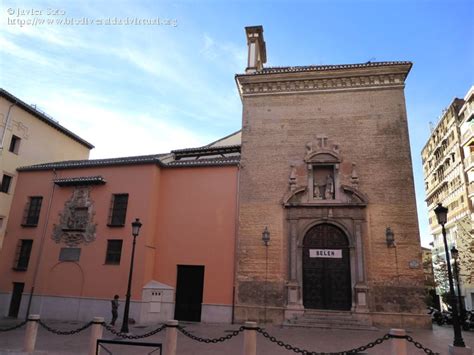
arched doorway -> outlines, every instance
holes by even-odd
[[[333,225],[327,224],[319,224],[310,229],[305,236],[303,242],[303,303],[305,308],[314,309],[341,310],[350,310],[352,305],[351,298],[351,282],[349,244],[347,237],[342,230]]]

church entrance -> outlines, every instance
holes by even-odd
[[[349,245],[348,240],[344,232],[335,226],[328,224],[320,224],[310,229],[305,236],[303,242],[303,301],[304,307],[308,309],[345,310],[351,310],[351,283]]]

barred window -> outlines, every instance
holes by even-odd
[[[26,271],[28,266],[32,247],[33,240],[28,240],[24,239],[19,241],[15,257],[14,264],[13,268],[18,271]]]
[[[29,200],[26,206],[25,211],[23,222],[24,227],[25,226],[37,226],[39,219],[43,197],[39,196],[31,196],[33,197],[29,197]]]
[[[127,207],[128,203],[128,194],[114,194],[112,197],[111,206],[109,216],[109,221],[108,226],[124,226],[125,224]]]
[[[108,240],[107,243],[107,247],[105,264],[120,264],[122,247],[123,241],[121,240]]]

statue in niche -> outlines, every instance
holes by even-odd
[[[332,176],[328,174],[326,178],[325,194],[325,198],[326,200],[333,199],[334,193],[334,183],[333,178]]]
[[[322,199],[320,190],[320,186],[316,180],[314,180],[313,191],[313,195],[314,199]]]

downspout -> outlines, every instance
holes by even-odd
[[[12,107],[16,105],[17,103],[17,101],[16,101],[10,105],[8,109],[6,120],[6,122],[4,130],[2,134],[2,137],[0,145],[0,150],[4,151],[3,150],[5,139],[7,129],[10,122],[10,115]]]
[[[29,314],[31,307],[32,300],[35,289],[35,285],[38,274],[43,248],[45,238],[47,230],[52,203],[56,185],[55,186],[54,180],[57,176],[56,169],[53,168],[53,173],[54,177],[52,181],[52,187],[49,199],[47,212],[46,213],[46,218],[42,232],[40,243],[38,256],[34,270],[33,278],[28,303],[26,314],[26,319],[28,319]]]
[[[240,204],[239,200],[240,194],[240,170],[241,168],[240,163],[237,166],[238,171],[237,172],[236,206],[235,221],[234,244],[234,259],[233,282],[232,305],[231,325],[235,323],[235,302],[236,284],[236,280],[237,264],[238,260],[237,256],[238,248],[238,242],[239,220],[239,216]]]

